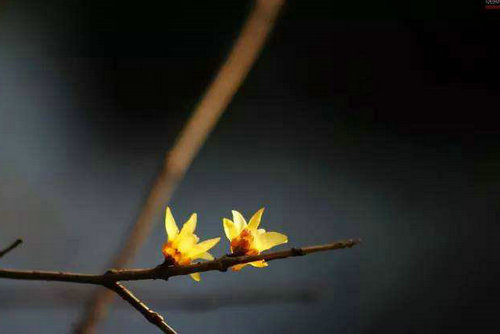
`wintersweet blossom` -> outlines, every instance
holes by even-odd
[[[220,237],[207,240],[199,243],[199,237],[194,233],[197,222],[197,214],[193,213],[186,223],[183,226],[180,232],[169,207],[166,208],[165,223],[166,232],[168,237],[162,248],[162,252],[165,257],[166,264],[175,265],[187,265],[191,264],[193,260],[199,259],[212,260],[215,258],[210,253],[206,252],[213,247],[220,241]],[[196,281],[200,281],[200,273],[194,273],[189,275]]]
[[[267,232],[263,229],[258,228],[260,224],[264,208],[262,208],[255,213],[251,218],[248,224],[242,214],[234,209],[232,212],[234,221],[224,218],[223,223],[225,233],[230,242],[231,252],[235,255],[257,255],[261,252],[281,244],[287,243],[288,239],[286,235],[275,232]],[[257,267],[265,267],[269,265],[264,260],[247,263],[233,266],[231,270],[238,271],[248,264]]]

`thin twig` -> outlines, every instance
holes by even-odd
[[[132,230],[120,251],[111,263],[113,268],[122,268],[129,264],[139,248],[150,233],[154,222],[164,206],[170,199],[176,187],[183,177],[198,152],[248,73],[259,54],[269,33],[272,29],[279,11],[285,0],[257,0],[255,5],[246,22],[227,59],[204,94],[171,150],[167,153],[162,171],[155,181]],[[83,334],[93,333],[98,322],[105,317],[107,306],[112,301],[112,294],[107,290],[98,290],[89,305],[77,332]]]
[[[9,246],[3,250],[0,251],[0,258],[1,258],[8,253],[23,243],[23,241],[22,239],[18,239],[15,241]]]
[[[166,280],[174,276],[180,276],[187,275],[198,272],[217,271],[225,271],[232,266],[261,260],[270,261],[292,257],[301,256],[313,253],[346,248],[350,248],[360,243],[360,239],[349,239],[333,242],[328,244],[289,249],[280,251],[248,256],[235,256],[227,255],[211,261],[201,262],[185,266],[168,266],[160,265],[154,268],[140,269],[122,269],[118,270],[112,269],[103,274],[86,274],[65,272],[43,271],[33,271],[0,269],[0,278],[27,280],[57,281],[100,285],[108,287],[109,285],[119,281],[155,280],[160,279]]]
[[[140,300],[129,290],[121,284],[116,282],[106,286],[111,290],[118,294],[119,296],[130,304],[138,311],[151,323],[157,327],[165,333],[176,334],[175,330],[174,330],[167,324],[162,316],[156,312],[153,311],[146,305]]]

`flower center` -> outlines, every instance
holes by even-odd
[[[239,236],[233,239],[230,244],[231,248],[231,252],[235,255],[239,256],[244,255],[256,255],[260,253],[257,249],[253,248],[254,244],[254,237],[251,231],[247,229],[244,229]]]
[[[165,262],[171,265],[188,265],[191,263],[191,259],[187,257],[182,253],[175,247],[172,244],[172,242],[166,242],[162,248],[162,252],[165,258]]]

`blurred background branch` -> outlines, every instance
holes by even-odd
[[[323,292],[328,289],[328,284],[322,284],[316,282],[310,286],[297,286],[296,282],[281,282],[277,287],[261,288],[248,287],[244,289],[227,289],[205,292],[200,291],[195,294],[189,292],[185,293],[171,290],[168,294],[158,294],[156,289],[150,288],[134,288],[134,292],[139,295],[160,310],[171,311],[181,310],[188,312],[201,312],[223,308],[239,307],[254,305],[292,304],[297,303],[304,304],[317,302],[326,297]],[[82,286],[73,286],[69,287],[52,284],[45,284],[38,287],[6,288],[0,288],[0,309],[21,309],[25,308],[36,309],[80,309],[82,300],[88,295],[88,287]],[[123,308],[127,305],[118,303],[116,307]]]
[[[177,185],[182,179],[185,173],[244,79],[258,56],[271,29],[284,0],[257,0],[246,22],[227,59],[204,94],[184,128],[179,135],[174,146],[166,155],[163,169],[155,181],[133,228],[127,239],[113,260],[110,267],[117,268],[122,268],[130,263],[139,248],[150,233],[154,222],[161,210],[170,199]],[[81,321],[76,330],[79,333],[93,333],[98,322],[105,317],[107,308],[113,296],[110,290],[98,290],[89,303]]]

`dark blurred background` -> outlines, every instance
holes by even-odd
[[[306,245],[359,236],[365,241],[361,247],[274,263],[262,270],[247,268],[238,273],[206,273],[199,285],[186,277],[165,282],[138,282],[129,285],[181,333],[360,333],[439,333],[463,329],[475,332],[497,328],[498,216],[500,176],[499,123],[500,66],[498,12],[483,10],[481,1],[289,1],[264,51],[170,203],[179,224],[194,210],[199,214],[198,234],[204,239],[222,234],[221,219],[237,208],[248,216],[264,205],[264,227],[288,233],[291,245]],[[5,245],[22,236],[26,243],[0,261],[3,267],[100,272],[124,239],[169,147],[229,50],[253,2],[249,1],[143,1],[127,4],[120,1],[0,0],[0,245]],[[93,288],[68,284],[1,280],[0,285],[0,333],[69,333]],[[101,333],[156,333],[156,329],[122,301],[117,301],[107,321],[100,327]],[[160,246],[165,236],[160,221],[134,264],[143,268],[161,262]],[[225,240],[214,249],[215,255],[228,251]]]

